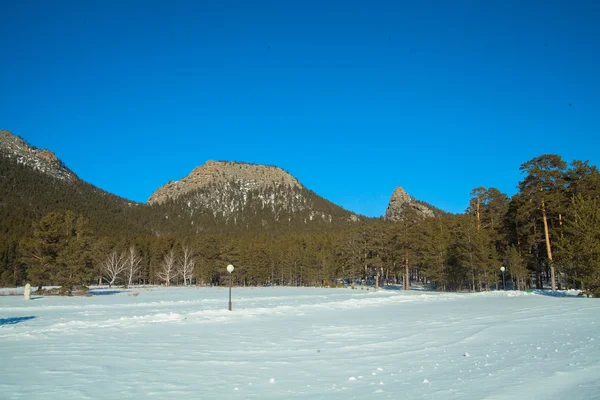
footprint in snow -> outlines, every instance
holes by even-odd
[[[275,380],[276,379],[272,378],[268,381],[273,384],[274,382],[275,384]]]

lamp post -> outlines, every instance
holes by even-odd
[[[500,269],[502,273],[503,286],[503,290],[506,291],[505,282],[505,268],[503,265]]]
[[[234,270],[234,266],[231,264],[230,263],[227,267],[227,271],[228,271],[230,275],[229,286],[229,311],[232,311],[231,291],[232,289],[232,273]]]

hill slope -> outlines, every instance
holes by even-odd
[[[38,149],[28,144],[23,140],[7,131],[0,131],[0,234],[19,236],[29,231],[33,222],[37,221],[49,212],[70,210],[83,215],[90,220],[90,228],[96,233],[104,235],[112,235],[116,233],[135,234],[168,230],[157,211],[146,206],[109,193],[83,181],[49,150]]]
[[[359,221],[359,217],[327,200],[307,189],[295,178],[280,168],[269,166],[221,161],[210,161],[196,168],[180,181],[170,182],[157,190],[149,199],[148,204],[166,207],[170,215],[176,215],[179,219],[184,215],[188,216],[196,232],[208,229],[210,224],[216,224],[249,228],[253,226],[259,228],[278,225],[287,226],[348,223]]]
[[[49,212],[71,210],[90,219],[91,227],[97,234],[107,235],[122,234],[150,234],[154,235],[236,231],[241,228],[245,230],[261,230],[267,227],[300,230],[310,226],[334,225],[357,222],[359,217],[308,190],[294,177],[277,167],[229,162],[209,162],[197,168],[187,177],[178,182],[170,182],[155,192],[146,204],[130,201],[102,190],[82,180],[50,151],[35,148],[8,131],[0,131],[0,233],[20,236],[31,229],[32,224]]]

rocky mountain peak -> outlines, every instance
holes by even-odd
[[[21,138],[6,130],[0,130],[0,152],[10,159],[14,160],[18,163],[52,176],[59,179],[70,181],[79,180],[79,178],[69,169],[63,163],[53,152],[43,149],[38,149],[28,144]]]
[[[277,224],[289,225],[326,223],[324,224],[359,222],[359,217],[319,196],[306,188],[294,177],[279,167],[225,161],[208,161],[203,165],[195,168],[189,175],[178,181],[171,181],[157,190],[147,202],[151,205],[167,205],[166,210],[174,210],[177,216],[188,215],[191,224],[198,232],[204,229],[208,219],[223,225],[254,226],[268,227]]]
[[[404,212],[407,208],[412,208],[422,217],[434,217],[434,211],[426,205],[419,202],[412,197],[399,185],[394,191],[392,195],[384,217],[389,220],[395,221],[402,220]]]
[[[165,202],[169,199],[175,199],[194,191],[208,186],[214,184],[222,184],[230,182],[238,182],[244,190],[261,189],[271,186],[286,186],[290,188],[300,188],[304,187],[298,181],[298,180],[280,168],[271,166],[234,162],[209,160],[206,163],[195,168],[189,175],[178,181],[171,181],[166,184],[153,193],[149,199],[147,204],[160,204]]]

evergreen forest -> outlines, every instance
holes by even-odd
[[[578,289],[600,298],[600,175],[597,168],[584,161],[565,162],[559,155],[543,155],[521,164],[522,179],[514,196],[510,197],[494,188],[477,187],[471,191],[469,207],[460,215],[436,211],[434,218],[423,218],[408,207],[400,221],[361,217],[357,221],[347,218],[351,213],[302,188],[307,204],[295,211],[266,209],[252,203],[252,192],[246,207],[234,218],[223,218],[207,209],[191,213],[184,198],[156,206],[135,203],[108,193],[82,181],[68,182],[47,175],[0,156],[0,286],[12,287],[30,283],[34,286],[53,285],[67,288],[98,283],[114,285],[152,284],[175,285],[219,285],[228,282],[227,264],[235,264],[233,279],[236,285],[338,286],[342,284],[417,285],[440,291],[481,291],[501,289],[522,290],[533,288]],[[334,217],[330,220],[314,219],[309,210],[316,203]],[[272,193],[255,193],[256,197],[270,195],[285,196],[273,186]],[[205,192],[193,196],[210,196],[211,190]],[[227,186],[235,189],[236,181]]]

